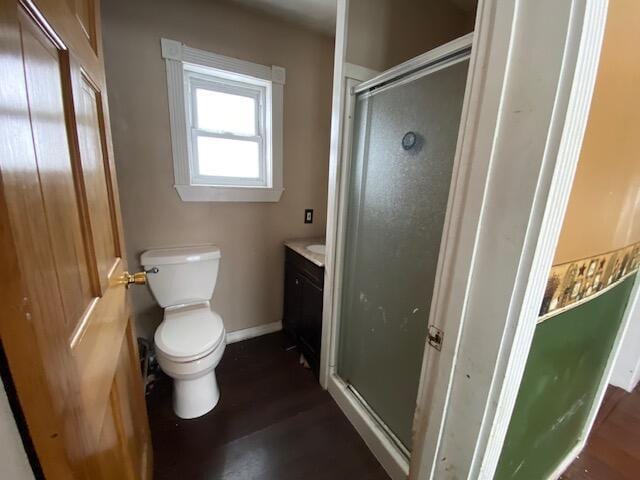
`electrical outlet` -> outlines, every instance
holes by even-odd
[[[313,223],[313,209],[305,209],[305,214],[304,223],[309,224]]]

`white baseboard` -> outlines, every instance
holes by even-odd
[[[621,377],[619,373],[611,378],[610,383],[613,386],[618,387],[624,389],[627,393],[632,393],[640,383],[640,363],[637,368],[639,369],[634,372],[627,372],[629,375],[625,378]]]
[[[378,425],[341,380],[333,374],[329,376],[328,389],[333,398],[364,441],[370,450],[383,467],[392,480],[406,480],[408,476],[409,464],[407,460],[389,438],[382,428]]]
[[[549,475],[548,480],[558,480],[561,476],[579,455],[586,445],[586,440],[581,440],[565,457],[551,474]]]
[[[282,330],[282,322],[280,321],[270,323],[231,332],[227,332],[226,339],[227,344],[234,343]]]

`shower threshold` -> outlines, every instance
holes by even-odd
[[[374,410],[352,384],[345,382],[346,388],[375,422],[403,456],[404,456],[408,462],[410,458],[410,452],[402,442],[385,423],[382,419]]]

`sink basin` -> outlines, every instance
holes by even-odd
[[[323,244],[314,244],[306,246],[306,249],[314,253],[318,254],[325,255],[325,245]]]

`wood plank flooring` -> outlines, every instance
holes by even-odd
[[[171,382],[167,377],[161,378],[147,398],[154,452],[154,479],[159,480],[169,479],[264,480],[313,480],[332,479],[385,480],[389,478],[327,392],[321,389],[312,373],[299,365],[297,351],[285,351],[282,347],[284,340],[280,332],[228,346],[216,371],[221,393],[220,403],[212,412],[198,419],[182,420],[175,416],[171,407]]]
[[[561,478],[565,480],[640,480],[640,386],[632,393],[628,393],[619,388],[610,386],[607,392],[586,447]]]

